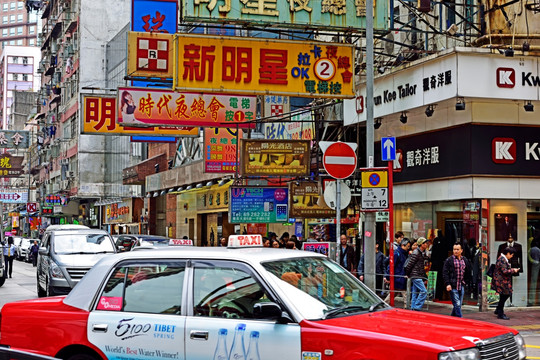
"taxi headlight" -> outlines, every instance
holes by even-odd
[[[476,360],[480,359],[480,353],[478,349],[476,348],[471,348],[469,349],[468,349],[457,351],[440,353],[438,357],[439,360]]]
[[[50,272],[52,277],[55,278],[63,279],[65,278],[59,266],[53,261],[51,261],[50,264]]]
[[[515,340],[518,347],[519,355],[519,359],[525,359],[526,357],[525,343],[524,340],[520,334],[516,334],[518,335],[515,335]]]

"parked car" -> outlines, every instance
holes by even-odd
[[[33,244],[35,240],[39,241],[39,239],[33,239],[23,238],[17,247],[17,260],[23,261],[23,260],[27,262],[29,261],[30,249]]]
[[[41,244],[41,240],[37,239],[27,239],[29,240],[29,244],[27,248],[21,250],[24,252],[23,257],[25,262],[30,262],[32,261],[31,248],[36,240],[39,247]]]
[[[155,235],[133,234],[125,234],[119,235],[116,239],[116,244],[119,251],[130,251],[136,248],[143,247],[165,247],[169,245],[170,238],[163,236]]]
[[[16,246],[17,250],[17,254],[15,254],[15,258],[18,259],[20,259],[20,255],[19,248],[21,243],[24,238],[20,236],[12,236],[14,241],[14,245]],[[7,242],[7,237],[6,240]]]
[[[116,248],[113,240],[109,233],[103,230],[90,228],[80,225],[54,225],[48,227],[43,235],[42,244],[39,250],[37,264],[37,292],[39,297],[64,294],[68,294],[78,282],[98,260],[105,256],[116,253]]]

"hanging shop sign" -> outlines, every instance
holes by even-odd
[[[6,178],[13,177],[17,177],[21,175],[25,172],[22,163],[24,159],[24,156],[13,156],[7,153],[0,155],[0,177]]]
[[[7,130],[0,130],[0,148],[15,149],[25,149],[29,147],[29,131]]]
[[[232,128],[204,128],[204,141],[205,143],[204,150],[205,173],[235,173],[238,165],[237,158],[237,141],[238,129]]]
[[[122,202],[106,205],[105,210],[105,223],[111,224],[120,223],[131,223],[131,201],[122,201]]]
[[[28,193],[25,191],[0,191],[0,201],[6,203],[26,203],[28,200]]]
[[[338,30],[359,31],[366,28],[366,0],[349,1],[315,0],[288,1],[266,0],[226,0],[222,1],[202,0],[183,0],[182,5],[183,13],[181,14],[184,21],[205,22],[237,23],[242,24],[282,25],[287,27],[312,28],[327,28],[333,31]],[[387,14],[388,10],[388,1],[373,1],[374,13],[373,25],[375,29],[384,30],[388,28]]]
[[[60,195],[47,195],[44,200],[44,206],[51,206],[60,205],[64,206],[68,204],[69,200],[70,199],[66,196]]]
[[[117,101],[115,97],[109,97],[91,96],[82,94],[83,111],[82,122],[82,134],[88,134],[111,135],[141,135],[164,136],[198,136],[198,128],[189,126],[165,127],[161,126],[139,127],[122,126],[117,120]]]
[[[279,119],[283,117],[284,114],[288,115],[290,111],[290,98],[286,96],[273,95],[271,96],[264,96],[264,110],[263,117],[271,117],[275,119]]]
[[[136,31],[152,33],[176,33],[178,28],[178,0],[132,0],[132,11],[131,30]]]
[[[299,140],[241,140],[241,144],[242,162],[241,171],[243,175],[251,176],[305,176],[309,175],[310,165],[310,142]]]
[[[197,211],[202,212],[214,210],[218,210],[225,211],[228,209],[229,201],[229,185],[220,186],[216,184],[211,186],[208,190],[199,191],[196,196],[197,196]]]
[[[347,44],[237,37],[215,37],[192,34],[177,34],[177,57],[176,66],[178,70],[174,79],[174,89],[178,91],[199,91],[208,92],[254,94],[292,95],[301,97],[348,98],[354,97],[354,77],[352,73],[354,62],[354,47]]]
[[[128,49],[127,72],[130,76],[141,77],[172,78],[173,74],[174,61],[175,55],[173,49],[173,42],[174,34],[139,32],[128,32]]]
[[[137,126],[165,126],[169,127],[180,126],[188,126],[240,128],[255,127],[253,121],[255,117],[256,107],[256,96],[236,95],[181,93],[159,89],[153,90],[142,88],[119,88],[117,101],[118,107],[118,118],[117,123],[122,126],[128,125]]]
[[[284,223],[288,221],[288,188],[246,187],[230,187],[230,194],[229,223]]]
[[[335,217],[336,212],[329,207],[327,205],[316,182],[300,182],[298,185],[294,182],[290,184],[290,212],[289,216],[293,218],[327,218]]]
[[[265,139],[274,140],[313,140],[314,134],[314,120],[311,111],[307,111],[295,114],[290,117],[290,121],[267,123],[263,124]]]
[[[399,138],[393,177],[394,183],[429,179],[476,175],[525,176],[540,176],[540,128],[531,126],[499,126],[467,124],[460,126],[432,132],[427,136],[421,134],[407,137]],[[386,165],[379,161],[378,166]],[[376,152],[380,150],[380,146],[376,147]]]

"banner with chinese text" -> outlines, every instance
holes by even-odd
[[[177,71],[174,80],[174,89],[178,91],[197,91],[227,93],[288,95],[304,97],[351,98],[355,97],[353,72],[354,60],[354,47],[348,44],[254,38],[204,36],[193,34],[176,34],[177,59],[176,64]],[[137,45],[130,43],[129,47]]]
[[[327,206],[325,202],[317,182],[300,182],[297,186],[294,182],[290,184],[290,218],[332,218],[336,216],[336,211]]]
[[[238,130],[233,128],[204,128],[204,138],[205,144],[204,148],[205,170],[206,173],[235,173],[237,165],[237,134]]]
[[[15,149],[25,149],[29,147],[29,131],[9,130],[0,130],[0,148]]]
[[[230,200],[229,223],[276,223],[281,222],[283,223],[288,221],[288,188],[245,187],[230,187]]]
[[[198,136],[198,127],[193,127],[180,126],[174,127],[162,127],[158,126],[144,127],[136,127],[122,126],[117,121],[117,102],[115,97],[105,97],[82,95],[83,110],[82,123],[82,134],[119,135],[129,135],[176,136]]]
[[[307,111],[298,113],[291,116],[290,121],[267,123],[263,124],[264,128],[264,134],[266,139],[275,140],[281,139],[286,140],[313,140],[314,134],[314,123],[311,111]]]
[[[228,0],[221,2],[209,0],[183,0],[182,8],[183,10],[182,17],[184,21],[236,23],[273,24],[281,24],[286,27],[317,28],[326,28],[336,32],[337,29],[353,31],[359,31],[366,28],[366,0],[337,1],[331,0],[297,0],[293,1],[261,0]],[[373,1],[374,28],[383,30],[388,28],[387,14],[388,10],[388,1]]]
[[[310,142],[299,140],[241,140],[242,165],[241,170],[242,175],[253,176],[305,176],[309,175],[310,165]]]
[[[202,94],[198,93],[181,93],[165,90],[151,90],[144,88],[118,88],[118,123],[136,126],[187,126],[241,128],[255,127],[251,121],[255,119],[256,103],[256,97],[243,95]]]

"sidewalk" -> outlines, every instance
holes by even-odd
[[[521,332],[540,332],[540,307],[505,307],[505,313],[511,320],[505,320],[497,319],[497,316],[493,312],[495,308],[490,308],[489,311],[483,312],[479,312],[478,307],[466,305],[462,307],[463,318],[470,319],[479,320],[511,327]],[[451,304],[440,303],[428,301],[425,306],[427,312],[446,315],[450,315],[452,308]],[[402,307],[402,303],[396,302],[396,307]]]

